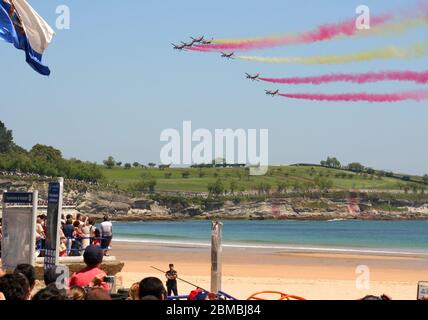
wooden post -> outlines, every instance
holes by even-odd
[[[212,224],[211,249],[211,292],[216,293],[221,290],[222,276],[222,232],[223,226],[222,222],[218,221],[213,221]]]

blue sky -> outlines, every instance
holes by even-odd
[[[372,167],[417,174],[428,173],[428,149],[426,145],[428,134],[428,102],[407,102],[387,104],[314,102],[265,97],[263,89],[277,89],[271,85],[244,80],[244,72],[259,72],[266,76],[300,76],[336,72],[362,72],[374,70],[427,70],[428,59],[390,60],[327,66],[269,65],[245,61],[227,61],[214,54],[189,53],[172,50],[170,43],[200,35],[211,37],[247,37],[308,30],[320,24],[354,17],[355,8],[361,4],[369,5],[373,15],[405,8],[416,2],[403,0],[329,1],[252,1],[218,1],[112,0],[53,0],[43,1],[29,0],[34,7],[54,28],[57,5],[66,4],[71,8],[71,30],[60,30],[43,57],[53,72],[49,78],[40,77],[26,65],[23,53],[4,43],[0,43],[1,90],[0,119],[13,130],[16,142],[26,148],[38,143],[52,145],[62,150],[65,156],[100,162],[110,155],[124,162],[159,162],[159,153],[163,144],[159,139],[161,131],[167,128],[180,129],[184,120],[191,120],[194,128],[269,129],[270,163],[318,162],[329,155],[338,157],[343,163],[358,161]],[[341,54],[388,45],[404,45],[427,39],[427,27],[401,35],[339,40],[251,52],[257,55],[276,56],[310,56],[316,54]],[[425,86],[408,83],[388,82],[360,86],[351,84],[337,83],[315,86],[277,87],[286,92],[383,92],[421,88]]]

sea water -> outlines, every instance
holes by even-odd
[[[428,221],[360,221],[356,220],[334,221],[275,221],[271,220],[257,221],[229,221],[224,221],[223,242],[225,247],[275,249],[284,249],[301,251],[348,252],[362,252],[383,254],[396,253],[410,254],[417,253],[428,254]],[[211,225],[210,221],[188,221],[158,222],[152,221],[150,222],[114,222],[114,241],[146,243],[155,243],[169,245],[198,246],[210,246]]]

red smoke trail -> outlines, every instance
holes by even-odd
[[[301,84],[311,84],[318,85],[324,83],[343,81],[346,82],[352,82],[361,84],[365,83],[383,81],[411,81],[422,84],[428,83],[428,71],[419,72],[409,71],[387,71],[385,72],[372,72],[356,74],[331,74],[318,76],[308,77],[273,78],[259,78],[259,80],[272,83],[283,84],[290,84],[294,85]]]
[[[358,31],[355,25],[355,19],[351,19],[343,22],[332,24],[325,24],[320,26],[313,30],[299,34],[280,37],[271,37],[232,41],[229,43],[215,43],[204,45],[196,45],[187,49],[195,51],[215,51],[228,50],[243,51],[257,49],[262,49],[288,45],[310,43],[321,41],[329,40],[339,36],[354,36]],[[384,24],[393,19],[393,15],[386,15],[382,16],[374,17],[371,20],[371,25],[372,27]]]
[[[383,94],[357,93],[335,94],[279,94],[279,96],[294,99],[300,99],[318,101],[344,101],[348,102],[352,101],[354,102],[358,101],[375,102],[397,102],[407,100],[412,100],[419,101],[428,99],[428,90],[421,90],[419,91],[413,91],[397,93]]]

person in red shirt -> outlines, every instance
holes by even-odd
[[[103,260],[104,252],[100,247],[91,245],[86,248],[83,256],[86,267],[82,269],[78,272],[73,274],[70,279],[69,286],[92,287],[99,286],[109,291],[109,285],[104,282],[105,272],[99,268]]]

